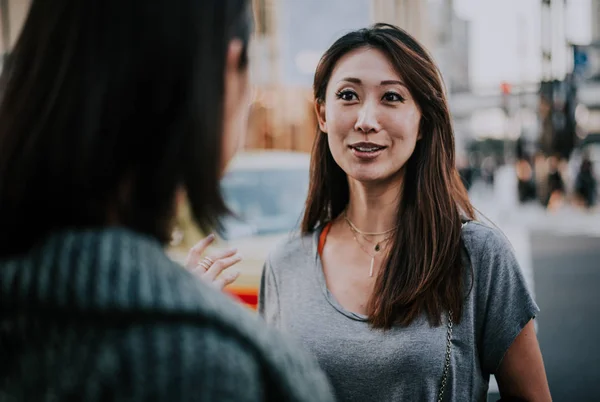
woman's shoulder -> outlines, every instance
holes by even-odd
[[[298,231],[295,231],[290,233],[276,243],[271,249],[268,256],[267,262],[273,269],[282,270],[289,269],[310,259],[316,251],[315,238],[316,232],[312,232],[304,234]]]
[[[462,235],[464,244],[472,259],[477,259],[483,255],[488,255],[498,253],[512,253],[512,247],[506,236],[499,228],[495,227],[489,226],[479,221],[470,221],[463,225]]]
[[[516,256],[514,248],[504,233],[498,228],[486,225],[484,223],[472,221],[465,225],[463,229],[463,239],[465,248],[477,282],[488,283],[491,281],[497,284],[506,283],[512,284],[524,281],[522,270]]]

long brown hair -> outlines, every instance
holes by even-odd
[[[461,215],[473,220],[474,212],[455,165],[455,148],[452,124],[441,75],[430,55],[416,40],[403,30],[389,24],[377,24],[372,27],[348,33],[339,39],[325,52],[318,65],[314,79],[315,102],[323,103],[329,79],[338,60],[347,53],[363,47],[377,48],[385,53],[403,79],[421,111],[420,132],[422,136],[405,166],[402,194],[397,213],[397,223],[401,229],[393,238],[389,256],[377,278],[374,291],[369,302],[369,320],[374,328],[390,328],[395,324],[406,326],[422,314],[426,315],[432,325],[440,326],[442,314],[446,311],[452,311],[455,322],[460,322],[465,294],[465,265],[462,260]],[[325,134],[317,127],[317,135],[312,152],[310,188],[301,230],[306,234],[340,215],[349,202],[349,189],[346,174],[333,159]]]

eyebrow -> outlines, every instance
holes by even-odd
[[[406,86],[402,81],[398,80],[385,80],[380,82],[380,86],[393,85],[400,85],[406,87]],[[343,81],[357,84],[361,84],[362,82],[360,79],[352,77],[346,77],[339,81]]]
[[[397,85],[406,86],[402,81],[396,80],[384,80],[386,81],[381,81],[380,85],[382,86],[387,85]]]

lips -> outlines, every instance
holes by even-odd
[[[355,143],[349,146],[351,148],[356,150],[360,152],[374,152],[382,150],[386,148],[386,147],[375,143],[367,142],[358,142],[360,143]]]
[[[358,142],[360,143],[355,143],[349,146],[353,154],[360,159],[373,159],[380,155],[386,147],[375,143],[365,142]]]

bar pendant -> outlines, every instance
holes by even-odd
[[[370,278],[371,277],[373,276],[374,264],[375,259],[374,255],[371,259],[369,274]]]

